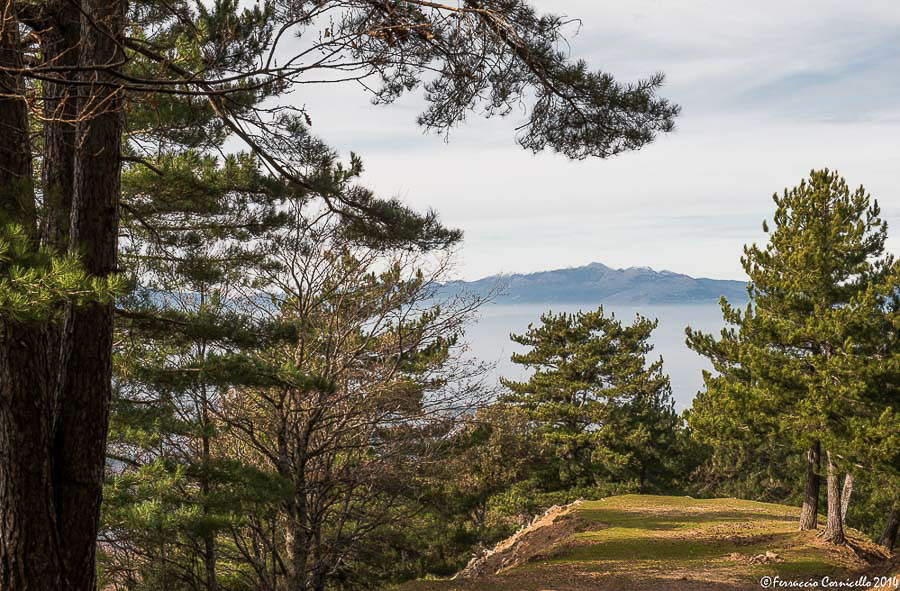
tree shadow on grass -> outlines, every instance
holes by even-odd
[[[792,523],[797,521],[796,517],[790,516],[762,514],[757,515],[749,514],[745,511],[715,511],[692,513],[675,513],[670,515],[660,514],[644,514],[624,512],[611,509],[583,509],[578,512],[579,517],[589,522],[604,524],[609,527],[642,529],[651,530],[672,530],[690,528],[699,525],[717,523],[737,523],[770,522]]]
[[[708,561],[712,559],[721,559],[731,553],[753,554],[755,550],[762,551],[785,544],[795,534],[787,533],[767,534],[740,538],[726,539],[700,535],[687,538],[682,537],[662,538],[621,538],[601,539],[579,538],[584,542],[560,547],[548,558],[552,562],[583,562],[602,561],[606,564],[610,561]]]

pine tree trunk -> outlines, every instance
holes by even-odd
[[[68,247],[72,200],[74,192],[74,176],[78,105],[78,86],[61,81],[46,80],[41,83],[44,118],[43,125],[42,177],[43,205],[46,210],[41,231],[42,242],[64,252]],[[74,68],[78,64],[81,30],[79,2],[63,0],[47,3],[47,11],[53,13],[52,26],[48,23],[40,35],[41,51],[44,60],[60,68]],[[58,77],[73,80],[75,76],[74,72],[59,72]]]
[[[64,374],[61,380],[58,422],[55,443],[55,483],[59,505],[57,509],[62,561],[69,591],[91,591],[95,589],[95,557],[111,391],[111,370],[113,319],[112,303],[92,303],[67,309],[60,356]],[[113,66],[123,58],[117,41],[122,37],[125,11],[125,0],[82,0],[82,29],[80,63],[92,67],[81,74],[86,96],[80,104],[74,171],[71,224],[69,229],[70,249],[80,254],[86,271],[92,276],[103,277],[115,272],[118,234],[118,205],[120,190],[120,146],[123,129],[122,91],[114,86],[116,77],[96,66]]]
[[[51,0],[44,5],[41,20],[40,48],[43,61],[63,69],[51,79],[41,81],[43,120],[42,179],[42,199],[44,210],[40,232],[41,242],[61,254],[68,249],[73,192],[78,110],[78,87],[73,83],[77,77],[74,67],[78,66],[81,31],[80,0]],[[62,326],[56,321],[49,329],[47,349],[48,362],[53,365],[51,389],[54,401],[62,400],[61,388],[65,373],[61,357],[62,347]],[[59,411],[58,404],[54,409],[54,425]],[[63,68],[74,68],[67,72]]]
[[[807,453],[807,467],[804,497],[800,519],[800,530],[815,530],[817,526],[820,480],[821,460],[820,441],[815,441],[810,447]]]
[[[840,481],[836,466],[834,465],[830,452],[826,452],[827,464],[827,519],[823,537],[827,541],[840,545],[845,543],[841,513],[842,506],[841,499],[841,490]]]
[[[204,539],[205,553],[204,557],[206,573],[206,587],[207,591],[217,591],[216,559],[216,552],[215,541],[211,534],[207,534]]]
[[[4,341],[0,353],[0,590],[9,591],[61,589],[59,551],[54,508],[50,458],[52,443],[52,394],[49,387],[49,371],[40,354],[45,344],[44,334],[40,327],[5,321],[0,329]]]
[[[59,545],[56,532],[50,459],[53,405],[47,349],[47,323],[39,321],[24,323],[5,318],[0,321],[0,587],[3,591],[60,590]],[[15,95],[23,96],[22,78],[0,71],[0,128],[4,132],[0,144],[0,227],[11,222],[21,224],[37,246],[37,235],[34,194],[32,183],[32,159],[25,100]],[[13,71],[22,66],[18,28],[11,16],[5,15],[0,32],[0,67]],[[9,14],[16,14],[15,1],[5,7]],[[0,262],[0,274],[6,270]]]
[[[207,388],[205,384],[200,384],[201,409],[202,447],[202,458],[203,470],[201,478],[201,492],[203,500],[203,514],[208,517],[211,513],[209,501],[211,492],[210,477],[211,459],[209,425],[209,401],[207,395]],[[206,591],[217,591],[216,554],[215,533],[208,529],[204,535],[204,558],[206,574]],[[205,357],[205,345],[201,345],[201,358]]]
[[[293,511],[286,520],[285,535],[288,563],[284,591],[306,591],[306,576],[308,556],[307,537],[304,532],[297,511]]]
[[[878,544],[890,551],[894,549],[898,535],[898,530],[900,530],[900,511],[895,505],[888,514],[883,531],[878,540]]]
[[[848,472],[845,476],[844,482],[841,494],[841,513],[842,521],[846,523],[846,518],[853,490],[854,480],[852,474]]]

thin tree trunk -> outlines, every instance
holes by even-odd
[[[820,485],[821,480],[819,475],[821,468],[821,455],[820,442],[815,440],[807,452],[807,468],[804,498],[801,513],[799,526],[801,530],[813,530],[817,529],[818,508]]]
[[[201,409],[202,447],[202,459],[203,469],[201,479],[201,492],[203,500],[203,512],[208,518],[211,512],[210,503],[211,486],[210,481],[210,464],[211,460],[209,426],[209,401],[207,395],[206,384],[200,384]],[[206,591],[217,591],[216,552],[215,533],[208,529],[204,535],[204,556],[206,575]],[[201,346],[201,359],[205,348]]]
[[[888,514],[883,531],[878,540],[878,544],[891,551],[892,551],[896,542],[900,528],[900,511],[895,505]]]
[[[61,588],[59,561],[59,544],[56,532],[50,458],[52,439],[52,394],[49,377],[50,369],[46,353],[47,321],[20,322],[0,316],[0,589],[7,591],[51,590]],[[8,2],[0,27],[0,83],[0,126],[3,136],[0,146],[0,228],[12,223],[20,224],[35,247],[38,242],[36,223],[35,195],[32,185],[32,159],[22,78],[6,73],[22,66],[18,24],[14,19],[16,3]],[[5,265],[0,263],[0,273],[6,273]]]
[[[270,549],[272,569],[272,589],[279,589],[279,582],[278,571],[279,560],[277,553],[278,544],[276,539],[278,530],[276,526],[277,518],[274,514],[272,518],[271,537],[271,544]]]
[[[826,452],[827,464],[827,517],[826,526],[822,536],[825,540],[835,544],[843,544],[846,542],[843,530],[843,521],[841,515],[842,504],[841,501],[841,488],[836,466],[834,465],[830,451]]]
[[[852,475],[849,471],[845,476],[844,482],[841,494],[841,513],[842,521],[846,523],[846,518],[853,490],[854,479]]]
[[[74,192],[74,172],[78,109],[77,86],[65,82],[75,78],[74,68],[78,65],[81,28],[79,4],[76,0],[63,0],[47,3],[46,12],[52,12],[52,21],[49,17],[40,36],[42,59],[58,68],[73,68],[72,72],[61,71],[58,75],[59,81],[42,80],[43,138],[42,180],[42,201],[46,212],[42,223],[41,234],[42,242],[64,252],[68,248],[72,200]]]
[[[55,484],[60,505],[57,509],[63,565],[68,591],[92,591],[96,588],[95,557],[111,391],[111,372],[113,313],[112,303],[91,303],[78,307],[68,306],[60,355],[64,370],[60,388],[59,413],[55,443]],[[91,67],[82,73],[86,97],[80,104],[75,157],[71,223],[69,233],[70,249],[80,254],[85,270],[92,276],[105,277],[116,271],[120,182],[120,146],[123,129],[122,90],[113,86],[117,79],[102,67],[113,67],[123,58],[117,41],[122,38],[125,12],[125,0],[83,0],[80,64]]]
[[[294,510],[293,514],[289,514],[286,519],[285,538],[287,549],[288,566],[285,581],[285,591],[306,591],[306,574],[309,549],[307,545],[307,537],[303,531],[302,524]]]
[[[321,532],[321,527],[317,527],[314,531],[312,545],[312,566],[309,574],[307,588],[311,591],[325,591],[326,582],[325,569],[327,568],[324,562],[325,558],[323,555],[322,545],[320,536]]]

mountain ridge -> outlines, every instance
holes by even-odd
[[[746,291],[747,283],[740,281],[693,277],[667,270],[656,271],[649,267],[632,267],[616,269],[598,262],[593,262],[583,266],[528,273],[498,274],[471,281],[451,281],[441,287],[445,293],[471,293],[481,296],[491,296],[497,303],[578,302],[591,301],[620,304],[692,304],[715,303],[723,296],[730,302],[746,302],[748,298]]]

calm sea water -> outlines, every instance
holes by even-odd
[[[626,323],[630,323],[638,313],[649,318],[658,319],[659,324],[651,339],[655,349],[650,356],[653,360],[662,355],[664,362],[664,371],[670,375],[677,411],[689,407],[694,396],[702,387],[702,369],[711,369],[709,362],[686,347],[684,331],[686,325],[707,332],[719,332],[724,324],[718,304],[697,304],[693,305],[646,305],[640,306],[604,305],[604,309]],[[510,354],[524,349],[509,339],[509,333],[523,333],[530,323],[538,323],[541,314],[550,310],[554,312],[571,312],[596,309],[596,304],[573,304],[491,304],[482,308],[479,321],[470,325],[466,336],[472,356],[487,362],[496,362],[497,366],[492,379],[496,380],[501,376],[519,379],[526,376],[527,371],[509,361]]]

